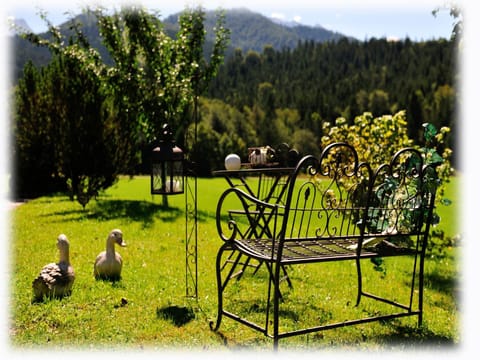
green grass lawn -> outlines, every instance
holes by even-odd
[[[169,208],[164,208],[160,197],[150,196],[148,177],[125,178],[96,200],[88,204],[86,210],[64,196],[40,197],[11,210],[10,222],[10,341],[14,349],[74,348],[79,349],[179,349],[184,350],[271,349],[271,340],[229,319],[224,319],[218,334],[209,330],[209,321],[215,319],[217,303],[214,263],[217,250],[221,243],[215,228],[215,209],[218,197],[227,186],[223,179],[199,179],[198,188],[199,219],[198,228],[198,301],[185,297],[185,232],[184,195],[169,197]],[[379,349],[434,348],[458,344],[460,340],[457,279],[459,271],[458,248],[451,248],[443,258],[427,258],[424,325],[421,330],[416,330],[416,318],[366,324],[281,340],[280,347],[299,348]],[[298,266],[289,273],[295,286],[288,294],[286,326],[293,326],[302,319],[322,319],[326,321],[377,311],[377,305],[366,302],[358,308],[354,307],[355,269],[353,264],[343,263]],[[71,242],[71,259],[76,275],[73,293],[69,298],[31,305],[31,284],[44,264],[57,260],[56,237],[64,232]],[[118,249],[124,260],[122,280],[116,283],[94,280],[93,263],[97,254],[104,249],[107,235],[114,228],[121,228],[128,246]],[[387,276],[383,276],[367,265],[365,275],[373,291],[402,295],[401,291],[408,276],[405,270],[405,258],[387,259]],[[232,287],[233,304],[255,318],[262,303],[258,289],[268,277],[261,271],[254,276],[247,274],[248,282],[240,282]],[[455,192],[459,180],[455,179],[449,186],[448,195],[453,201],[452,205],[439,208],[440,215],[446,220],[440,225],[448,236],[459,232],[456,216],[460,208],[459,197]]]

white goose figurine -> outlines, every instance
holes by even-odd
[[[61,298],[71,294],[75,276],[73,268],[69,261],[69,242],[65,234],[60,234],[57,239],[57,247],[59,250],[60,258],[58,263],[51,263],[44,266],[36,279],[32,282],[33,294],[33,301],[36,302],[41,301],[45,298]]]
[[[94,268],[94,275],[96,279],[100,279],[111,280],[115,281],[120,279],[121,276],[122,264],[123,263],[121,255],[115,251],[115,243],[123,247],[127,245],[123,240],[123,236],[122,231],[118,229],[115,229],[110,232],[106,242],[106,251],[101,252],[97,257],[95,261]]]

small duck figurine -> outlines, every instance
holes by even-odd
[[[120,280],[123,261],[119,253],[115,251],[115,243],[123,247],[127,245],[123,240],[123,236],[122,231],[118,229],[113,229],[109,234],[107,238],[106,245],[106,251],[101,252],[97,257],[95,261],[94,268],[94,275],[96,279],[110,280],[115,281]]]
[[[74,270],[69,261],[69,242],[65,234],[60,234],[57,239],[57,246],[60,255],[58,263],[51,263],[44,266],[36,279],[32,282],[33,294],[33,298],[32,302],[38,302],[42,301],[46,298],[62,298],[71,294],[75,276]]]

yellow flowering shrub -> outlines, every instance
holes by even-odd
[[[323,131],[324,135],[321,140],[321,144],[322,148],[333,142],[345,142],[355,147],[359,156],[360,161],[368,161],[374,168],[385,162],[387,162],[394,153],[402,148],[412,146],[414,142],[407,136],[407,124],[405,111],[401,111],[393,115],[385,115],[374,118],[371,113],[366,112],[362,115],[356,117],[353,124],[350,126],[344,118],[338,118],[333,125],[327,122],[323,123]]]

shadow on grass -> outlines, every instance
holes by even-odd
[[[419,328],[392,323],[388,323],[394,330],[394,334],[382,335],[378,335],[386,345],[397,347],[404,347],[413,348],[419,346],[423,348],[437,348],[443,346],[449,346],[453,347],[457,345],[452,338],[442,335],[436,333],[424,326]]]
[[[186,324],[195,318],[195,312],[190,308],[184,307],[180,307],[176,305],[171,305],[173,306],[169,306],[161,308],[157,308],[157,318],[171,321],[174,325],[178,327],[182,326]]]
[[[153,223],[156,216],[165,222],[174,222],[181,216],[183,216],[183,211],[178,208],[164,206],[145,201],[133,200],[107,200],[105,201],[99,201],[93,205],[90,217],[98,219],[107,220],[122,218],[129,218],[130,220],[142,222],[149,224]]]
[[[125,285],[121,282],[121,276],[106,276],[96,275],[95,278],[96,281],[101,282],[108,284],[111,284],[112,288],[120,288],[125,289]]]
[[[241,316],[247,317],[250,315],[266,315],[266,304],[264,301],[246,300],[237,300],[235,303],[236,308],[235,312]],[[302,317],[302,306],[306,306],[301,304],[300,303],[297,310],[294,305],[291,309],[281,308],[279,310],[279,318],[281,322],[288,319],[296,323],[308,320]],[[317,322],[321,323],[325,323],[328,321],[333,319],[333,313],[330,311],[313,304],[307,304],[308,309],[314,313]]]
[[[437,270],[430,273],[425,272],[425,286],[429,288],[446,294],[454,297],[458,289],[457,288],[457,281],[449,274],[444,274]]]
[[[178,219],[185,216],[183,210],[175,207],[165,207],[161,205],[146,201],[134,200],[101,200],[89,205],[86,210],[80,208],[54,212],[46,216],[61,216],[63,221],[67,218],[72,221],[89,219],[102,220],[112,220],[125,218],[134,221],[141,222],[147,227],[153,224],[156,218],[164,222],[174,222]]]
[[[79,208],[51,213],[45,216],[61,216],[63,221],[67,218],[72,221],[89,219],[102,220],[114,220],[123,218],[142,223],[147,227],[153,225],[154,221],[157,219],[163,222],[174,222],[185,217],[185,209],[176,207],[165,206],[147,201],[135,200],[100,200],[88,205],[86,210]],[[197,221],[204,222],[215,215],[197,209]]]

